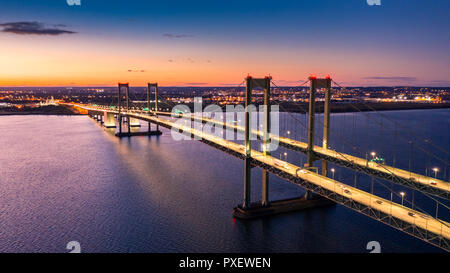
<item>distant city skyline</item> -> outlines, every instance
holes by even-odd
[[[0,86],[115,86],[119,81],[129,82],[131,86],[143,86],[150,81],[158,82],[162,86],[223,86],[238,85],[248,73],[256,77],[270,74],[279,86],[294,86],[302,82],[311,74],[322,76],[329,74],[339,83],[346,86],[421,86],[450,87],[450,38],[448,34],[450,2],[445,0],[426,1],[416,0],[382,1],[382,6],[369,6],[365,0],[334,1],[330,0],[302,1],[229,1],[225,2],[205,1],[180,1],[164,2],[131,0],[127,1],[83,0],[80,6],[69,6],[65,0],[30,0],[26,1],[2,1],[2,17],[0,21],[0,60]]]

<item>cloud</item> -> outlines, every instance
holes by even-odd
[[[217,86],[232,87],[244,87],[246,86],[242,84],[230,83],[217,83]]]
[[[179,84],[189,86],[196,86],[203,85],[207,85],[210,83],[206,82],[179,82]]]
[[[51,28],[46,28],[43,23],[32,21],[34,22],[12,22],[4,23],[0,24],[0,27],[4,27],[3,28],[2,32],[11,33],[21,35],[52,35],[54,36],[64,34],[74,34],[78,32],[65,30],[58,27],[65,27],[61,24],[55,25]]]
[[[177,58],[168,59],[167,61],[170,63],[192,63],[205,63],[209,64],[213,62],[209,59],[194,59],[190,57],[181,58],[179,57],[175,57]]]
[[[362,79],[373,80],[380,80],[397,81],[416,81],[419,80],[415,77],[404,77],[400,76],[392,77],[386,77],[376,76],[373,76],[369,77],[365,77]]]
[[[431,81],[427,81],[427,84],[433,85],[446,86],[450,86],[450,81],[448,80],[429,80]]]
[[[140,69],[136,70],[128,69],[127,72],[138,72],[142,73],[146,72],[146,70]]]
[[[176,34],[166,33],[162,35],[167,38],[176,39],[187,38],[194,37],[193,35],[181,34]]]

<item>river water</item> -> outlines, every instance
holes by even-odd
[[[164,129],[161,137],[138,137],[118,139],[87,116],[2,116],[0,120],[0,252],[67,252],[66,246],[69,241],[79,241],[82,252],[368,252],[365,247],[369,241],[379,241],[383,252],[440,252],[437,248],[340,205],[277,216],[248,222],[233,219],[231,209],[242,201],[243,161],[194,140],[174,141],[169,130]],[[394,165],[421,173],[430,172],[433,166],[441,167],[437,175],[442,179],[447,178],[449,172],[438,158],[448,160],[450,122],[450,110],[383,111],[384,120],[374,113],[349,113],[332,115],[331,144],[333,148],[363,157],[365,153],[375,151],[386,159],[387,163]],[[281,114],[281,133],[305,141],[304,114]],[[271,175],[270,199],[274,200],[298,196],[303,193],[302,188]],[[334,166],[336,179],[351,185],[355,182],[355,172]],[[304,156],[281,148],[273,155],[300,164],[304,161]],[[259,200],[261,189],[261,171],[254,168],[252,200]],[[370,178],[360,174],[356,176],[359,188],[369,189]],[[413,147],[428,147],[435,157],[419,152],[410,153]],[[417,141],[412,144],[406,142],[413,134],[433,144]],[[424,205],[430,212],[434,212],[434,204],[425,200]],[[448,212],[441,208],[439,217],[448,218]],[[416,193],[416,203],[426,198]],[[399,122],[394,127],[386,118]],[[411,198],[412,192],[405,190],[407,199]],[[376,183],[375,192],[384,188]],[[355,144],[358,148],[351,147],[348,142]]]

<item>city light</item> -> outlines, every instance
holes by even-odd
[[[401,205],[403,206],[405,193],[404,192],[400,192],[400,194],[402,197],[401,201]]]

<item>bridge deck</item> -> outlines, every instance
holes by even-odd
[[[252,163],[290,181],[316,193],[382,222],[444,249],[450,252],[450,228],[449,223],[432,217],[401,205],[379,197],[329,178],[301,168],[295,165],[261,153],[252,149]],[[131,117],[155,123],[164,127],[177,130],[199,138],[204,142],[238,157],[245,158],[245,147],[241,145],[210,134],[206,134],[193,128],[176,123],[150,115],[130,112],[121,112],[122,115]],[[87,110],[98,111],[98,108],[92,108],[84,106],[83,108]],[[102,110],[100,111],[118,114],[118,111],[108,110]]]
[[[372,175],[425,192],[450,200],[450,183],[444,181],[404,170],[383,164],[372,162],[368,160],[347,154],[315,145],[313,149],[316,157],[320,159],[324,159],[342,166],[354,169]],[[279,142],[281,146],[297,151],[306,152],[308,144],[303,142],[271,134],[270,137],[274,140]],[[223,127],[237,131],[244,132],[244,127],[219,121],[214,119],[202,118],[193,115],[191,116],[195,121],[213,123]],[[261,137],[263,136],[262,131],[252,129],[252,133]],[[170,116],[172,113],[164,112],[158,112],[158,115]]]

